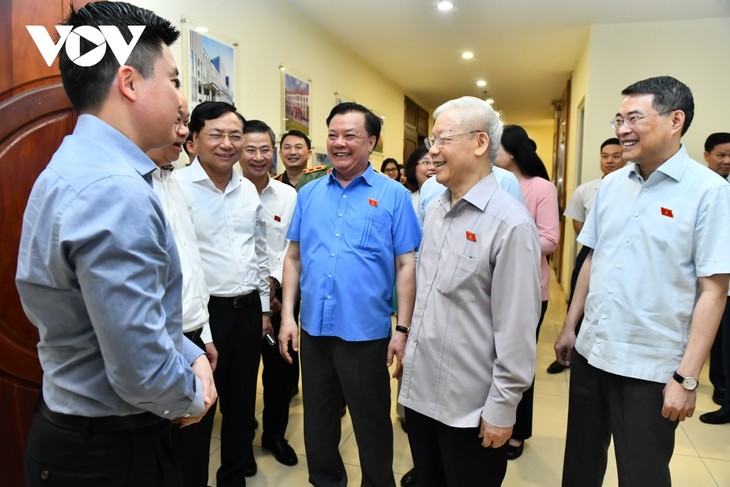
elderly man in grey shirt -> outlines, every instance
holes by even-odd
[[[441,105],[434,113],[433,137],[426,141],[437,169],[436,179],[448,189],[429,210],[426,216],[417,272],[417,295],[411,330],[406,349],[400,401],[405,407],[409,438],[419,486],[499,486],[504,478],[507,463],[506,442],[510,435],[520,397],[531,383],[535,367],[535,327],[540,311],[540,243],[534,222],[525,207],[499,187],[490,167],[499,147],[502,128],[498,116],[489,105],[474,97],[464,97]]]

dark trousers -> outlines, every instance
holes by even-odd
[[[168,422],[161,421],[151,426],[120,432],[108,433],[70,430],[51,423],[37,410],[29,434],[25,457],[25,475],[26,487],[58,486],[65,487],[180,487],[182,479],[171,450]]]
[[[217,473],[217,486],[222,487],[234,486],[238,487],[246,485],[244,472],[246,461],[251,455],[251,441],[254,435],[254,428],[251,419],[254,415],[262,330],[261,307],[258,292],[254,291],[234,307],[231,299],[211,297],[209,304],[210,323],[213,339],[219,354],[217,366],[214,375],[222,417],[221,428],[221,465]]]
[[[730,385],[730,297],[728,297],[721,321],[710,353],[709,374],[710,381],[715,389],[724,389],[728,392]],[[726,391],[724,403],[721,406],[730,410],[730,395]]]
[[[405,407],[405,413],[408,426],[408,436],[415,467],[418,487],[496,487],[501,485],[507,469],[507,449],[506,444],[499,448],[483,448],[479,436],[479,428],[459,428],[451,427]]]
[[[343,397],[347,402],[359,451],[363,487],[395,487],[395,482],[392,469],[393,453],[393,433],[390,415],[390,379],[386,363],[387,349],[389,338],[360,342],[348,342],[335,337],[314,337],[302,330],[301,337],[301,356],[304,414],[304,436],[310,483],[317,487],[346,487],[347,477],[339,450],[341,431],[340,409]]]
[[[673,452],[677,422],[662,418],[663,394],[664,384],[614,375],[593,367],[578,353],[574,352],[571,368],[568,421],[562,487],[602,487],[607,461],[607,451],[612,436],[617,462],[619,483],[620,487],[669,487],[671,483],[669,464]]]
[[[185,487],[206,487],[208,483],[208,478],[210,447],[210,442],[216,409],[212,406],[200,422],[181,428],[177,424],[170,423],[172,447],[175,458],[182,472]],[[190,339],[205,352],[205,346],[199,335]]]
[[[261,347],[261,354],[263,365],[262,379],[264,408],[263,409],[263,423],[262,442],[266,443],[284,439],[289,419],[289,407],[292,390],[297,386],[298,378],[298,368],[299,354],[290,349],[290,353],[294,364],[287,363],[279,352],[278,345],[272,348],[264,342]],[[274,339],[278,337],[281,321],[281,313],[276,313],[270,318],[274,329]],[[294,309],[295,320],[298,315],[299,305]],[[277,296],[281,301],[281,289],[277,289]]]
[[[525,440],[532,436],[533,413],[534,405],[534,377],[531,385],[523,394],[516,411],[516,421],[513,427],[512,438],[519,440]],[[541,314],[536,329],[536,342],[539,336],[539,332],[548,306],[548,301],[543,301],[541,305]]]

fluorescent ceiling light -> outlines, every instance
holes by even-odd
[[[442,11],[448,11],[452,9],[453,7],[453,3],[448,1],[441,1],[437,4],[437,8]]]
[[[474,53],[470,51],[464,51],[461,56],[464,59],[471,59],[474,57]]]

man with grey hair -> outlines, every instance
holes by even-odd
[[[409,438],[419,486],[499,486],[504,478],[507,462],[506,442],[510,437],[517,407],[523,392],[531,383],[535,367],[535,327],[540,311],[540,243],[533,219],[522,204],[499,187],[490,167],[499,149],[502,127],[498,116],[489,105],[474,97],[463,97],[443,104],[434,113],[433,136],[425,141],[437,171],[435,178],[448,189],[432,206],[426,215],[417,271],[417,291],[411,330],[405,351],[404,368],[399,402],[405,406]]]

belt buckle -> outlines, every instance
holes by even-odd
[[[239,295],[234,298],[233,305],[234,308],[243,308],[248,297],[248,295]]]

